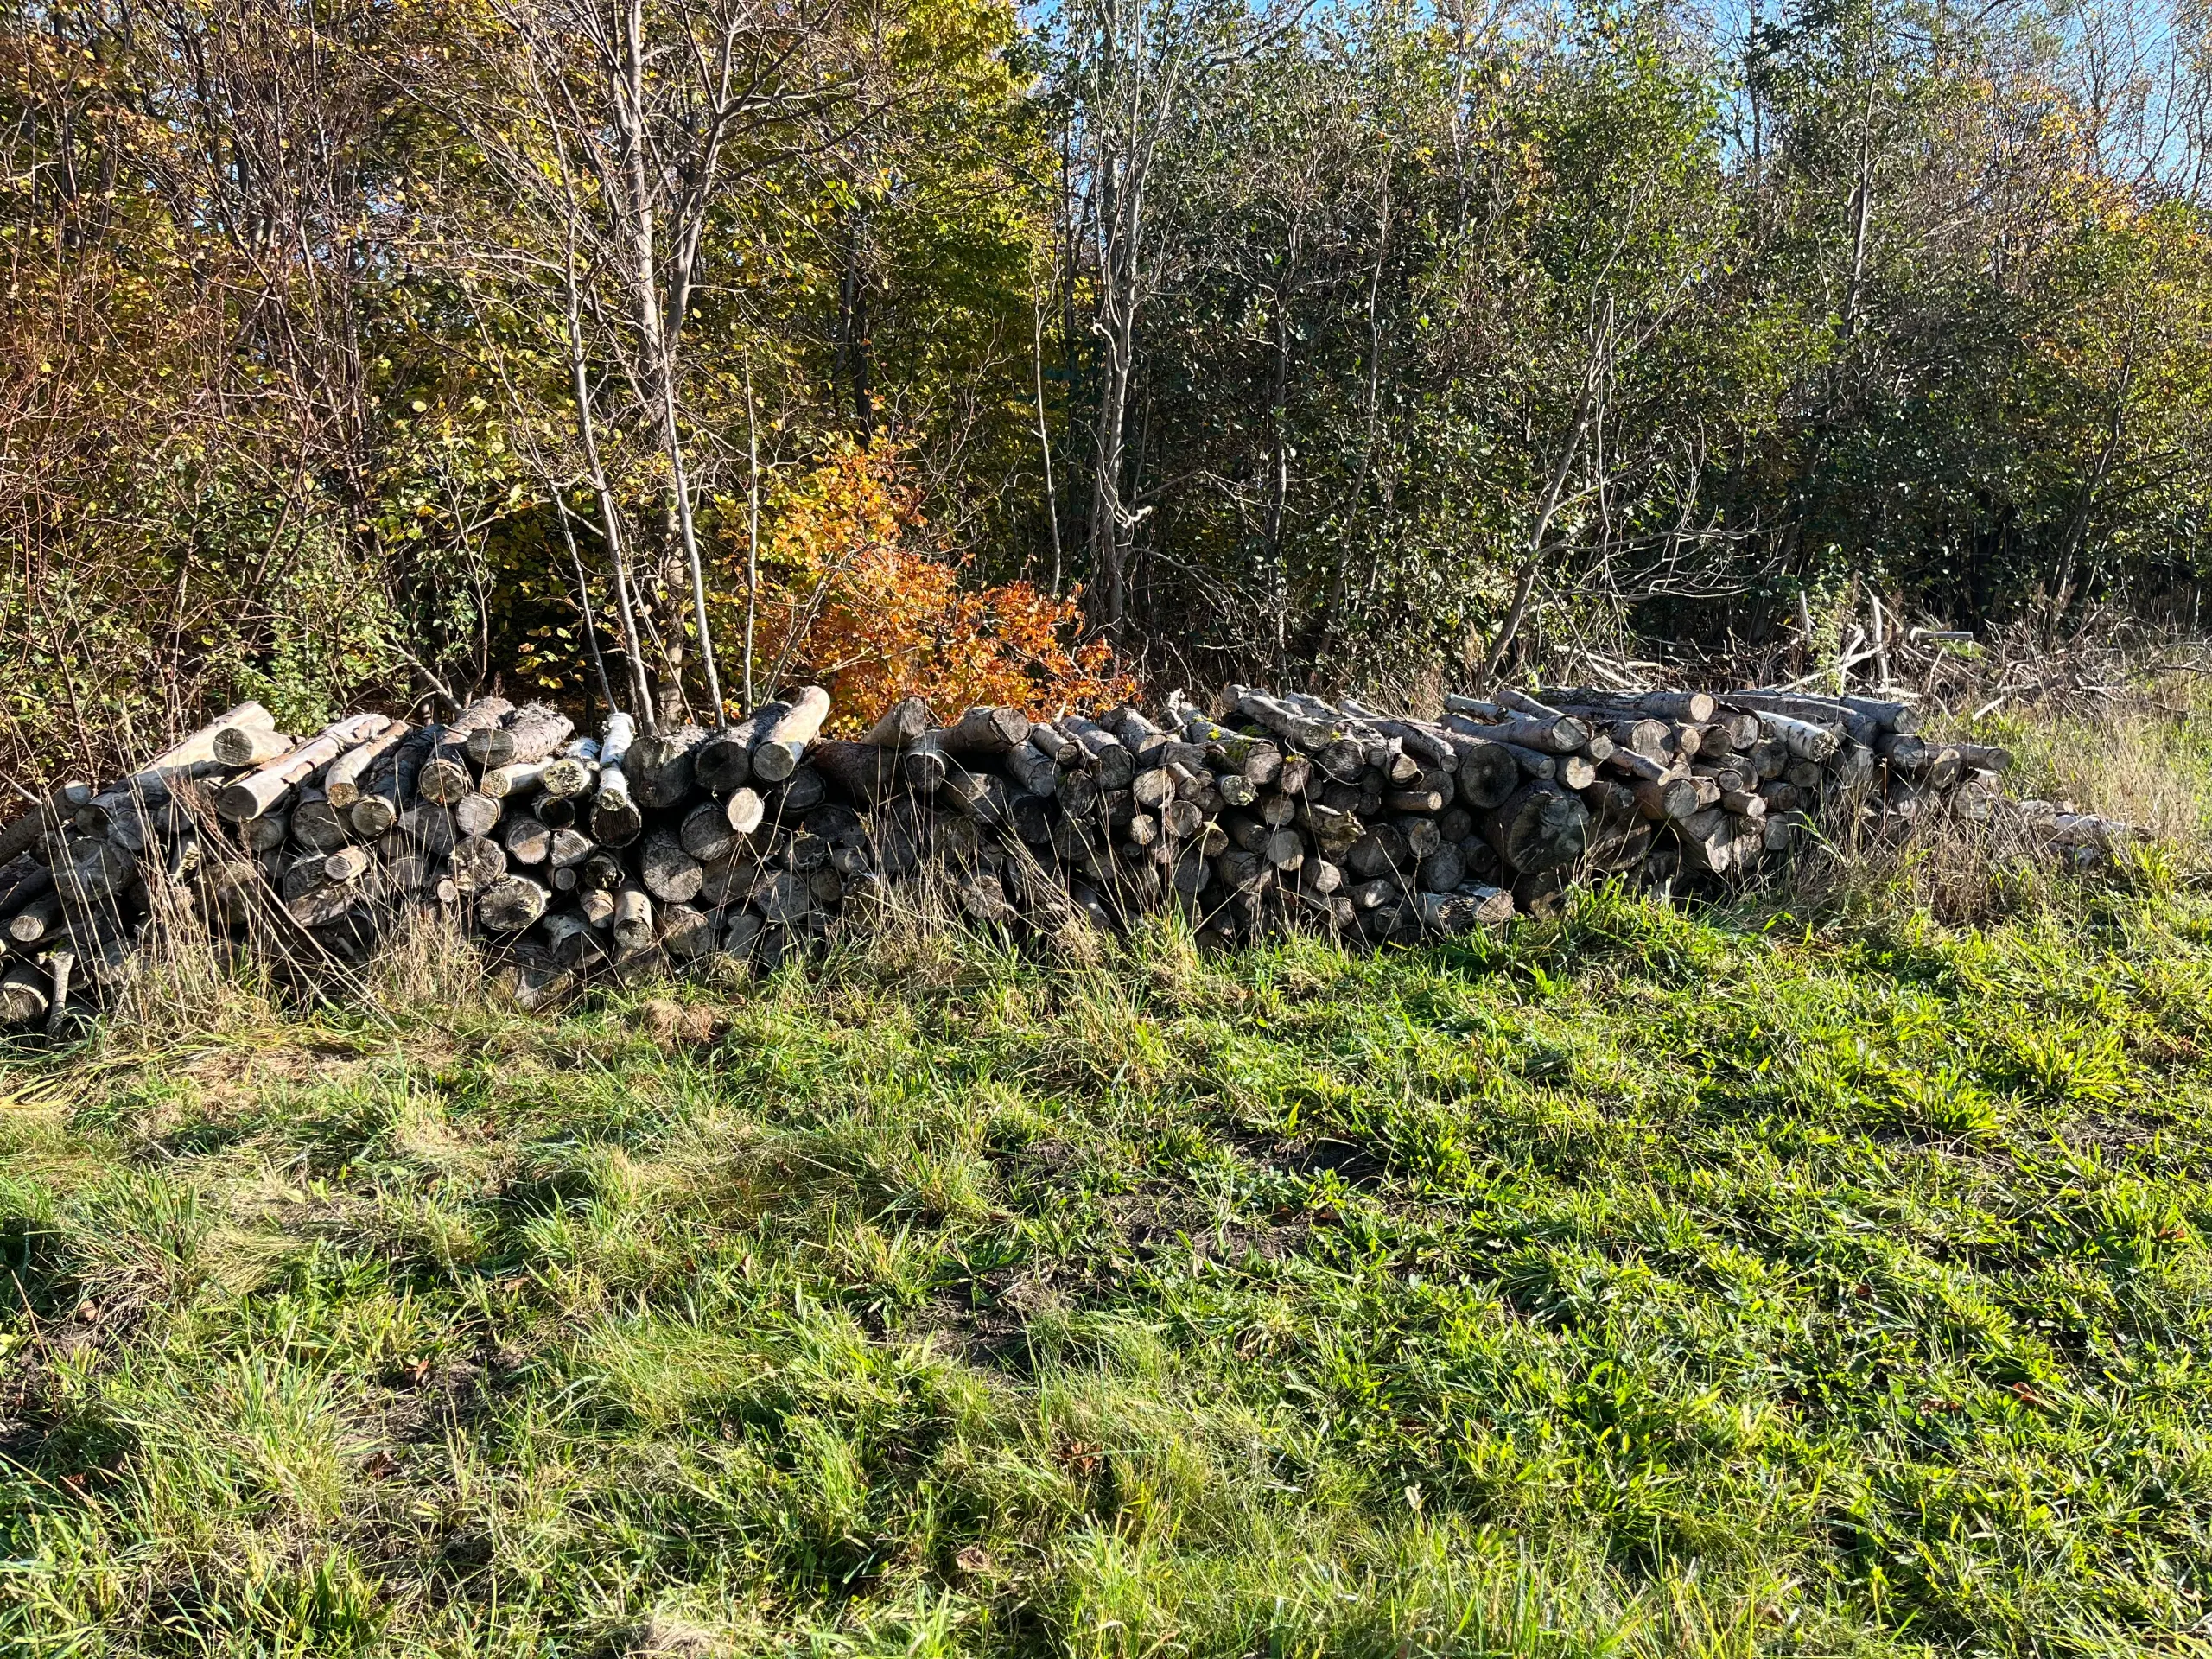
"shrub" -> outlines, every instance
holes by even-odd
[[[896,454],[880,449],[835,453],[778,493],[761,549],[761,595],[754,644],[768,685],[807,678],[832,692],[831,730],[852,730],[900,696],[921,696],[941,715],[976,703],[999,703],[1046,715],[1075,705],[1103,706],[1134,696],[1137,689],[1102,639],[1083,638],[1077,595],[1050,595],[1027,581],[968,586],[963,565],[921,511],[920,491]],[[735,637],[742,640],[742,573],[721,583],[724,607],[740,609]]]

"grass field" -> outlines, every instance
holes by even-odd
[[[2062,889],[1976,928],[1948,930],[1878,893],[1807,922],[1775,912],[1682,912],[1609,893],[1503,940],[1358,958],[1316,944],[1201,959],[1170,931],[1047,964],[950,937],[888,944],[741,992],[614,996],[550,1021],[466,1004],[368,1018],[211,1018],[204,1033],[126,1033],[0,1069],[0,1198],[11,1307],[0,1323],[0,1650],[29,1654],[968,1652],[1153,1655],[2212,1652],[2212,905],[2152,873],[2129,886]]]

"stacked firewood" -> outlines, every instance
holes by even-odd
[[[643,732],[623,713],[588,736],[552,708],[485,697],[436,725],[361,713],[302,737],[279,733],[267,709],[248,702],[106,789],[67,785],[0,836],[0,1026],[60,1021],[112,994],[149,925],[186,921],[224,939],[279,938],[293,963],[361,962],[410,910],[460,913],[538,982],[578,969],[641,970],[740,962],[769,966],[815,946],[842,912],[930,879],[970,918],[1014,928],[1050,928],[1080,913],[1105,926],[1173,906],[1219,943],[1303,925],[1377,942],[1452,935],[1554,906],[1568,882],[1611,874],[1650,883],[1742,879],[1809,831],[1895,834],[1961,802],[1970,817],[1998,811],[2001,750],[1923,740],[1904,703],[1783,693],[1569,690],[1448,700],[1436,719],[1393,717],[1357,703],[1230,685],[1206,709],[1175,695],[1156,717],[1131,707],[1038,721],[1011,708],[973,708],[944,725],[918,698],[899,702],[857,739],[821,737],[830,699],[810,686],[720,728]],[[2054,814],[2050,837],[2062,846],[2111,846],[2126,826]]]

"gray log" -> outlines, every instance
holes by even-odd
[[[8,921],[8,937],[18,945],[35,944],[63,928],[65,913],[62,894],[50,887],[47,892],[32,897],[18,908]]]
[[[449,854],[456,839],[450,810],[432,804],[419,803],[402,813],[393,826],[395,832],[414,846],[438,859]]]
[[[1445,723],[1447,729],[1553,754],[1568,753],[1586,747],[1592,734],[1589,722],[1581,717],[1564,714],[1548,717],[1512,715],[1494,722],[1478,722],[1463,715],[1448,715]]]
[[[471,734],[496,726],[513,708],[505,698],[487,697],[477,700],[439,731],[437,745],[421,768],[416,779],[416,791],[425,798],[442,804],[450,804],[474,788],[474,774],[467,760],[467,744]]]
[[[592,789],[598,772],[595,741],[589,740],[580,741],[594,751],[590,756],[569,752],[543,763],[536,776],[536,785],[544,797],[557,799],[574,799],[585,794]]]
[[[709,733],[698,726],[686,725],[668,732],[647,735],[635,741],[623,766],[638,805],[647,810],[668,809],[683,804],[696,788],[694,759],[696,750],[707,741]]]
[[[1761,713],[1758,717],[1764,731],[1784,742],[1792,755],[1816,762],[1826,761],[1837,754],[1843,741],[1836,729],[1771,713]]]
[[[1020,710],[1001,706],[969,707],[944,733],[942,741],[947,752],[970,763],[995,762],[1027,743],[1033,722]]]
[[[499,823],[502,815],[500,801],[480,793],[473,792],[461,796],[450,808],[455,829],[461,835],[476,836],[489,836]]]
[[[657,941],[653,904],[648,893],[635,886],[622,887],[614,896],[610,930],[620,956],[629,957],[652,950]]]
[[[442,739],[442,727],[416,728],[373,766],[365,790],[346,810],[356,833],[368,839],[379,838],[417,798],[416,782],[422,767]]]
[[[545,773],[553,763],[541,759],[525,761],[515,761],[486,768],[479,780],[476,792],[492,799],[502,801],[533,790],[543,790]]]
[[[415,728],[402,721],[395,721],[379,734],[353,746],[331,763],[323,780],[324,794],[333,808],[348,808],[359,801],[378,764],[410,737]]]
[[[660,946],[673,958],[684,961],[695,960],[717,949],[720,929],[715,918],[687,904],[673,903],[661,907],[657,919]]]
[[[1700,724],[1710,719],[1716,705],[1712,696],[1700,692],[1669,691],[1624,692],[1576,688],[1546,690],[1544,701],[1564,712],[1593,715],[1607,719],[1644,718]]]
[[[549,840],[548,863],[555,871],[565,871],[582,866],[595,852],[595,843],[582,832],[568,826],[552,829]]]
[[[1500,807],[1482,816],[1479,822],[1484,836],[1508,867],[1524,874],[1540,874],[1569,865],[1580,858],[1586,848],[1589,813],[1580,799],[1551,784],[1540,783],[1526,785]]]
[[[657,900],[672,903],[690,901],[699,894],[704,874],[700,861],[686,852],[677,836],[666,830],[657,830],[647,836],[639,856],[639,878],[646,891]]]
[[[508,868],[505,851],[495,842],[482,836],[469,836],[455,842],[448,860],[449,874],[461,892],[484,892],[505,876]]]
[[[901,750],[913,744],[936,723],[926,701],[916,696],[896,700],[865,734],[862,741],[883,747]]]
[[[1082,745],[1051,722],[1040,722],[1032,726],[1027,742],[1064,770],[1084,764],[1086,753]]]
[[[740,786],[731,791],[723,804],[723,819],[730,831],[740,836],[750,836],[759,829],[766,815],[766,802],[761,795],[747,786]]]
[[[2013,758],[2010,751],[2001,747],[1969,743],[1962,743],[1955,746],[1963,766],[1968,769],[2001,774],[2012,769]]]
[[[1232,685],[1224,690],[1223,699],[1228,709],[1308,753],[1317,755],[1333,749],[1346,739],[1345,722],[1340,718],[1333,719],[1301,710],[1286,701],[1249,687]]]
[[[772,701],[713,734],[700,748],[694,759],[695,775],[701,787],[720,795],[753,780],[751,753],[766,730],[790,709],[789,703]]]
[[[506,822],[500,837],[501,843],[512,861],[518,864],[536,866],[547,863],[550,855],[553,834],[542,822],[533,817],[518,817]]]
[[[539,931],[556,961],[572,965],[580,963],[601,953],[592,922],[575,909],[550,912],[539,922]]]
[[[213,759],[229,767],[260,766],[290,752],[296,745],[296,739],[272,729],[239,727],[231,727],[216,733],[213,741]]]
[[[290,839],[302,847],[327,853],[354,841],[357,834],[348,813],[341,813],[318,791],[302,791],[294,804],[288,818]]]
[[[1066,716],[1058,723],[1064,733],[1074,739],[1083,752],[1087,765],[1102,791],[1128,790],[1136,772],[1135,757],[1114,734],[1095,722],[1076,716]]]
[[[632,797],[626,771],[620,765],[602,763],[593,806],[589,828],[594,840],[606,847],[621,847],[635,840],[643,830],[643,816]]]
[[[259,817],[353,745],[382,731],[389,722],[385,715],[371,714],[349,717],[334,723],[314,739],[225,788],[217,795],[217,812],[230,822],[243,823]]]
[[[817,734],[831,708],[828,692],[817,685],[803,688],[791,701],[790,707],[766,728],[751,754],[753,777],[772,783],[787,779],[797,769],[809,745]]]
[[[1021,789],[1034,796],[1049,797],[1055,791],[1062,772],[1058,763],[1034,745],[1026,741],[1011,748],[1001,760],[1001,766],[1005,774]]]
[[[1423,892],[1417,896],[1417,913],[1420,926],[1425,931],[1449,937],[1462,936],[1478,926],[1501,925],[1510,920],[1516,911],[1513,893],[1498,888],[1478,887],[1454,892]]]
[[[16,963],[0,976],[0,1027],[27,1025],[46,1019],[51,1006],[48,976],[28,963]]]
[[[236,730],[269,731],[274,724],[266,709],[251,701],[236,707],[149,761],[108,794],[127,796],[135,802],[165,798],[173,779],[196,777],[219,766],[215,748],[226,733]],[[33,810],[0,830],[0,866],[10,862],[90,804],[95,793],[87,785],[71,781],[52,793]],[[105,824],[95,823],[89,827],[93,833],[105,833]]]
[[[1163,766],[1141,771],[1135,774],[1131,785],[1133,797],[1138,807],[1147,811],[1156,811],[1176,796],[1177,782],[1173,773]]]
[[[356,845],[341,848],[325,855],[321,861],[321,875],[326,882],[342,884],[357,881],[372,868],[375,862],[374,855],[367,848]]]
[[[1447,803],[1445,796],[1436,791],[1408,789],[1386,791],[1382,800],[1385,809],[1395,813],[1438,814],[1443,810]]]
[[[768,812],[779,820],[786,820],[793,816],[805,812],[825,799],[828,787],[822,773],[810,765],[803,765],[771,792],[763,791]]]
[[[240,838],[246,849],[256,853],[271,853],[283,847],[289,839],[289,811],[281,806],[265,812],[240,827]]]
[[[545,913],[551,897],[547,887],[525,876],[511,874],[499,880],[479,893],[476,915],[482,925],[500,931],[518,931],[537,923]]]
[[[1308,857],[1298,868],[1298,884],[1301,889],[1313,895],[1325,897],[1339,892],[1345,885],[1345,873],[1339,865],[1319,857]]]
[[[1472,810],[1487,810],[1502,804],[1522,783],[1520,768],[1510,747],[1485,739],[1471,739],[1456,751],[1459,763],[1457,776],[1459,798]]]
[[[1416,861],[1403,834],[1395,825],[1385,823],[1370,827],[1349,849],[1343,861],[1349,874],[1362,879],[1374,879],[1401,873],[1410,874]]]
[[[550,707],[541,702],[525,705],[499,725],[480,727],[470,732],[464,741],[467,753],[479,767],[488,770],[514,764],[544,761],[557,753],[574,731],[573,721]]]
[[[1424,858],[1439,849],[1442,839],[1435,817],[1421,815],[1401,815],[1391,819],[1391,824],[1405,840],[1410,855],[1415,861]]]
[[[1913,706],[1901,702],[1876,700],[1853,696],[1844,696],[1836,700],[1847,709],[1872,720],[1884,730],[1899,734],[1911,734],[1918,729],[1920,714]]]
[[[631,715],[625,712],[616,711],[610,714],[603,723],[598,747],[597,761],[602,766],[618,766],[623,764],[636,736],[635,722]]]
[[[768,923],[787,924],[805,916],[814,907],[810,886],[799,875],[788,872],[765,872],[757,881],[751,896],[751,904]]]
[[[848,798],[870,808],[906,791],[907,786],[900,753],[873,744],[840,740],[823,740],[815,743],[809,755],[809,766],[838,788]]]
[[[4,897],[0,897],[0,915],[11,914],[24,905],[54,890],[53,874],[46,867],[31,863],[27,859],[16,865]]]
[[[361,895],[353,884],[329,884],[317,881],[287,897],[284,901],[285,912],[303,927],[315,928],[329,926],[340,921],[361,901]]]
[[[726,856],[734,846],[736,838],[726,816],[726,804],[709,801],[702,803],[689,810],[679,827],[677,838],[683,852],[703,863]]]
[[[48,1004],[44,1027],[48,1036],[59,1036],[63,1029],[66,1013],[72,991],[76,957],[73,950],[63,948],[49,951],[40,962],[49,976]]]
[[[746,901],[760,875],[760,867],[750,851],[734,847],[731,852],[721,859],[702,863],[701,889],[696,896],[700,903],[715,909]]]

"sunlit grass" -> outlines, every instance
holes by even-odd
[[[621,993],[546,1020],[453,995],[137,1044],[124,1032],[0,1075],[0,1205],[10,1255],[0,1646],[33,1653],[582,1653],[706,1634],[736,1651],[1665,1654],[2177,1651],[2200,1640],[2212,1550],[2211,905],[2189,893],[2101,884],[1971,930],[1862,895],[1819,925],[1771,910],[1690,913],[1605,892],[1507,939],[1359,957],[1314,942],[1208,958],[1171,928],[1044,961],[948,936],[894,942],[735,993],[686,992],[689,1021]]]

